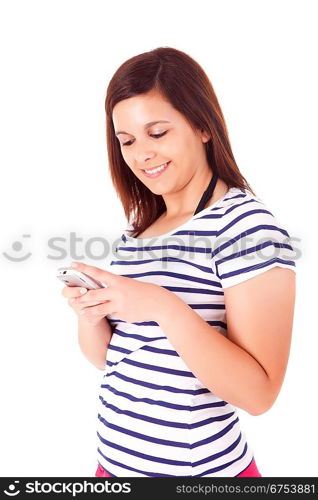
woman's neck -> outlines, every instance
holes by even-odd
[[[167,209],[160,217],[160,219],[171,220],[193,215],[204,191],[206,190],[212,175],[212,171],[210,170],[207,175],[198,182],[196,180],[194,185],[190,182],[183,188],[182,193],[178,192],[168,196],[162,195],[166,204]],[[204,208],[205,208],[212,204],[220,198],[225,195],[228,190],[228,187],[224,181],[218,178],[212,197],[207,202]]]

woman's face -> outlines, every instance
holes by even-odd
[[[112,117],[116,136],[119,142],[122,155],[127,165],[138,178],[143,183],[155,194],[163,194],[177,191],[186,185],[196,173],[205,169],[209,170],[204,145],[210,138],[200,131],[194,131],[184,116],[171,105],[162,95],[155,91],[145,94],[141,94],[121,101],[115,105]],[[150,178],[145,174],[144,169],[149,170],[166,164],[168,161],[169,165],[159,173]]]

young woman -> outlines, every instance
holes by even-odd
[[[98,465],[96,476],[132,477],[177,476],[216,477],[259,476],[252,447],[240,425],[236,406],[256,416],[264,413],[274,404],[282,385],[287,365],[291,340],[295,295],[295,263],[288,233],[250,187],[240,172],[233,155],[223,115],[210,81],[200,66],[184,52],[165,46],[133,57],[120,66],[109,83],[106,100],[107,144],[112,181],[123,205],[129,226],[121,236],[108,271],[80,263],[77,268],[107,285],[106,289],[88,290],[81,298],[78,288],[65,287],[63,294],[74,299],[70,304],[79,316],[79,343],[86,357],[104,372],[100,389],[97,437],[98,441]]]

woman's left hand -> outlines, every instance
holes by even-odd
[[[104,284],[108,286],[102,290],[103,300],[108,302],[100,303],[101,289],[93,290],[89,289],[85,295],[76,298],[77,303],[88,306],[83,308],[85,318],[89,323],[90,317],[93,323],[96,317],[110,314],[121,320],[133,323],[133,322],[156,321],[164,305],[164,299],[169,291],[158,285],[139,281],[135,279],[115,274],[87,264],[76,262],[76,267],[72,261],[73,268],[86,274]]]

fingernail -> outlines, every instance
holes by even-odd
[[[71,303],[75,302],[75,298],[73,298],[71,299],[70,300]]]
[[[80,288],[80,293],[83,294],[87,292],[87,289],[85,288]]]
[[[72,262],[71,265],[72,268],[74,268],[78,267],[78,263],[74,262]]]

